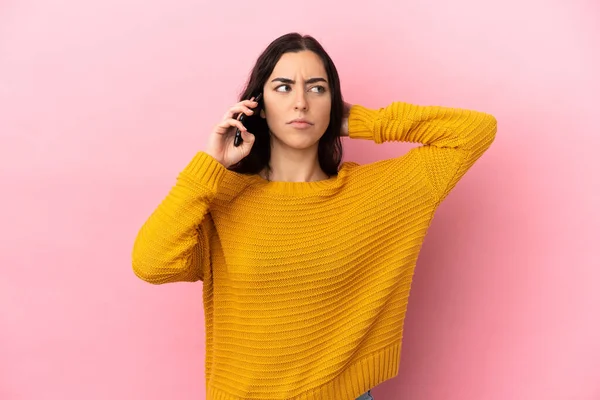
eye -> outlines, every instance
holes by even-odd
[[[315,91],[312,89],[318,89],[317,93],[324,93],[326,90],[324,86],[318,85],[313,87],[309,90]]]
[[[284,85],[281,85],[277,87],[276,88],[275,90],[279,92],[282,92],[282,90],[280,90],[280,89],[285,87],[290,88],[290,86],[286,84],[282,84]],[[284,92],[286,91],[285,89]]]

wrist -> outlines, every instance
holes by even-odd
[[[343,104],[343,117],[348,118],[350,114],[350,109],[352,108],[352,104],[349,103],[344,101]]]
[[[349,125],[349,121],[350,111],[353,105],[344,101],[343,114],[342,123],[341,136],[349,136],[349,131],[348,129]]]
[[[208,150],[204,150],[204,152],[216,161],[226,168],[228,168],[227,164],[226,166],[225,163],[225,162],[215,155],[213,151],[206,149]]]
[[[348,117],[344,117],[342,120],[342,124],[340,136],[346,137],[349,136],[348,126]]]

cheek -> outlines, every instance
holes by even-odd
[[[324,106],[319,109],[319,113],[318,118],[323,124],[327,126],[329,124],[330,120],[330,115],[331,109],[329,105],[328,106]]]
[[[264,112],[266,115],[266,117],[269,122],[273,123],[277,122],[277,120],[281,118],[282,114],[282,106],[280,102],[274,101],[270,101],[272,102],[265,103],[265,108]]]

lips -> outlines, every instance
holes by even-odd
[[[302,118],[298,118],[293,120],[287,123],[290,124],[299,124],[297,125],[304,124],[313,125],[312,123]]]

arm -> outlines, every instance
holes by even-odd
[[[413,150],[432,185],[437,202],[441,202],[466,172],[485,151],[492,145],[497,129],[497,121],[492,115],[476,111],[438,106],[423,106],[400,102],[394,102],[386,107],[377,109],[369,109],[359,105],[351,106],[348,116],[348,133],[351,138],[372,140],[379,144],[388,141],[402,141],[423,144]]]
[[[204,279],[203,271],[209,260],[207,233],[200,227],[209,209],[210,202],[214,196],[226,170],[224,166],[208,154],[200,151],[179,175],[176,184],[143,225],[139,231],[133,247],[132,258],[133,272],[142,280],[155,284],[182,281],[195,281]]]

